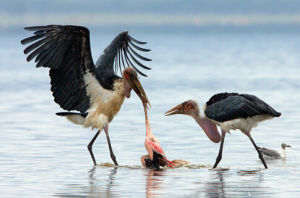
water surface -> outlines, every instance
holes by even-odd
[[[133,92],[131,99],[125,101],[120,112],[111,123],[109,129],[114,152],[121,167],[98,166],[93,167],[91,158],[86,147],[96,132],[70,123],[54,114],[62,110],[54,102],[51,94],[47,69],[35,69],[33,63],[26,63],[19,40],[27,34],[22,31],[12,34],[2,34],[0,38],[0,71],[0,125],[1,129],[0,148],[0,189],[2,197],[185,197],[300,197],[299,147],[300,137],[299,125],[300,85],[300,38],[294,33],[204,33],[194,32],[173,34],[161,32],[153,34],[143,31],[132,32],[137,39],[148,41],[147,47],[152,49],[148,56],[154,60],[149,65],[153,69],[147,73],[149,77],[140,79],[146,91],[152,107],[148,114],[153,132],[160,141],[169,159],[181,159],[189,161],[195,166],[157,171],[140,168],[140,156],[146,153],[143,143],[145,134],[143,108],[138,98]],[[186,116],[176,116],[166,117],[162,114],[172,107],[188,99],[196,99],[201,107],[215,92],[230,91],[254,94],[258,96],[282,113],[281,117],[263,123],[253,130],[252,135],[257,144],[269,148],[279,148],[282,141],[293,146],[287,152],[287,161],[277,160],[267,161],[269,169],[265,170],[248,138],[237,130],[226,136],[223,157],[219,167],[226,170],[210,170],[217,155],[219,144],[212,143],[193,120]],[[93,59],[97,59],[103,49],[118,32],[103,32],[99,29],[91,29],[91,36]],[[105,136],[101,134],[94,145],[94,153],[98,163],[111,162]]]

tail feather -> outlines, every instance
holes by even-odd
[[[281,115],[281,113],[280,112],[276,112],[275,110],[274,116],[276,117],[280,117]]]
[[[70,121],[75,124],[83,125],[85,121],[86,116],[87,118],[88,113],[84,113],[70,112],[59,112],[55,114],[59,116],[65,117]]]
[[[80,115],[85,118],[87,118],[85,117],[89,114],[88,113],[84,113],[70,112],[57,112],[56,115],[61,116],[76,115]]]

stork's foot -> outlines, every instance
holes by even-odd
[[[268,167],[263,157],[263,156],[259,150],[259,157],[261,160],[266,170],[267,168],[268,170]]]
[[[88,145],[87,147],[90,153],[92,159],[95,166],[97,165],[96,162],[95,158],[93,154],[92,148],[93,144],[97,137],[100,133],[100,129],[95,135],[91,141]]]
[[[221,161],[222,157],[223,147],[226,134],[226,131],[222,130],[222,135],[220,147],[219,149],[219,153],[216,159],[216,161],[213,167],[214,168],[216,168],[220,161]]]
[[[221,161],[222,157],[222,155],[218,155],[218,158],[217,156],[216,161],[213,167],[214,168],[216,168],[220,161]]]
[[[259,148],[255,143],[252,137],[251,136],[250,131],[249,131],[245,133],[249,138],[255,148],[258,153],[258,155],[263,164],[266,170],[267,168],[268,170],[268,167],[263,157],[263,155],[262,155],[260,150],[259,149]]]
[[[96,162],[95,158],[93,154],[92,147],[93,146],[89,144],[87,147],[89,151],[93,161],[95,167],[97,165]]]
[[[115,156],[112,152],[110,156],[113,161],[115,165],[115,166],[119,166]]]

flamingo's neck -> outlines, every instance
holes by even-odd
[[[149,137],[153,136],[153,134],[151,130],[149,122],[148,117],[147,109],[145,108],[144,107],[145,116],[146,130],[146,136]]]

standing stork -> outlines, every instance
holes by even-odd
[[[24,50],[24,54],[29,54],[26,61],[30,61],[35,57],[36,67],[45,67],[50,68],[49,75],[51,79],[51,90],[55,101],[62,108],[69,112],[61,112],[56,114],[65,117],[72,122],[87,127],[96,128],[99,130],[88,145],[88,149],[92,158],[94,165],[96,165],[96,161],[92,151],[93,144],[100,132],[104,129],[109,147],[111,158],[116,166],[118,164],[112,149],[108,131],[108,127],[113,118],[119,111],[124,101],[125,97],[129,98],[132,88],[140,98],[145,106],[150,106],[148,99],[138,79],[136,71],[141,75],[147,76],[138,70],[134,63],[145,69],[150,69],[139,62],[136,58],[137,57],[145,61],[152,61],[138,54],[134,49],[146,52],[151,50],[139,47],[137,44],[146,44],[146,42],[137,41],[129,35],[127,31],[123,32],[116,36],[94,65],[91,53],[89,31],[86,27],[68,25],[64,26],[60,25],[48,25],[42,26],[25,27],[25,30],[34,31],[33,36],[24,39],[20,42],[23,44],[33,43]],[[118,68],[122,73],[122,78],[117,75]]]
[[[212,96],[203,108],[203,116],[200,112],[197,102],[193,100],[188,100],[166,112],[166,116],[177,114],[183,114],[192,116],[195,120],[205,132],[208,137],[214,142],[221,142],[218,156],[213,167],[215,169],[222,158],[222,153],[225,136],[228,131],[238,129],[246,135],[248,136],[257,151],[260,158],[265,168],[268,168],[258,147],[255,143],[250,133],[251,129],[257,126],[259,122],[282,115],[256,96],[248,94],[228,93],[220,93]],[[216,125],[220,126],[222,133],[221,137],[218,131]]]

